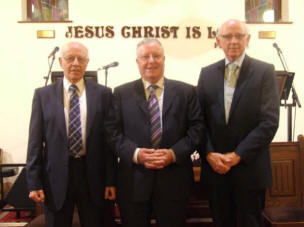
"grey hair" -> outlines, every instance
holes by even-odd
[[[146,38],[142,40],[137,44],[137,46],[136,50],[138,51],[139,47],[141,47],[143,45],[151,43],[156,43],[160,45],[158,46],[160,46],[163,53],[164,53],[164,49],[161,43],[158,39],[152,38]]]

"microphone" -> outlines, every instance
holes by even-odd
[[[51,53],[49,54],[48,58],[55,57],[56,52],[59,50],[59,47],[55,47]]]
[[[115,67],[119,65],[119,63],[117,62],[113,62],[109,64],[102,67],[103,68],[99,68],[96,70],[102,70],[100,69],[106,70],[111,67]]]
[[[273,47],[279,52],[277,53],[282,53],[282,52],[278,45],[276,44],[278,43],[273,43]]]

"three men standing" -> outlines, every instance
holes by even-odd
[[[266,188],[271,186],[272,181],[269,145],[277,130],[279,117],[279,106],[278,91],[273,66],[247,56],[244,51],[250,39],[246,24],[234,19],[226,21],[220,28],[217,37],[217,44],[225,52],[225,59],[202,69],[196,92],[194,87],[185,83],[164,78],[165,55],[161,43],[155,39],[145,39],[138,44],[136,61],[142,78],[115,88],[109,116],[105,122],[111,100],[111,91],[105,87],[82,80],[88,60],[87,50],[82,44],[72,42],[63,47],[60,62],[65,74],[64,81],[36,90],[33,102],[27,163],[28,173],[28,183],[31,190],[30,197],[36,201],[45,201],[47,226],[69,226],[74,204],[78,206],[82,226],[99,226],[103,221],[96,216],[102,212],[103,191],[106,185],[113,185],[113,157],[108,151],[104,136],[118,159],[117,170],[117,198],[124,227],[150,226],[150,219],[153,211],[159,227],[184,227],[187,201],[193,182],[193,175],[191,155],[199,145],[202,158],[202,181],[206,186],[215,227],[233,227],[237,226],[256,227],[262,226],[261,212],[264,207]],[[78,96],[81,131],[69,127],[73,114],[68,113],[72,104],[68,100],[76,94],[69,90],[69,85],[75,85]],[[111,187],[106,189],[106,198],[115,198],[115,190]],[[70,138],[70,132],[75,130],[82,138]],[[74,151],[79,145],[71,145],[73,140],[80,143],[80,150]]]

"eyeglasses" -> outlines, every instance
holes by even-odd
[[[139,59],[145,62],[147,62],[150,58],[150,57],[155,61],[160,61],[163,56],[164,55],[146,55],[144,56],[138,57]]]
[[[87,63],[88,62],[88,58],[81,57],[77,56],[67,56],[62,58],[68,63],[73,63],[77,57],[77,61],[81,64]]]
[[[238,33],[234,35],[232,34],[221,35],[221,37],[222,37],[227,40],[230,40],[234,37],[239,40],[243,39],[246,35],[247,34],[242,34]]]

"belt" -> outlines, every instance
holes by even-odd
[[[71,159],[80,160],[84,160],[85,159],[85,155],[75,154],[77,155],[69,155],[70,160]]]

